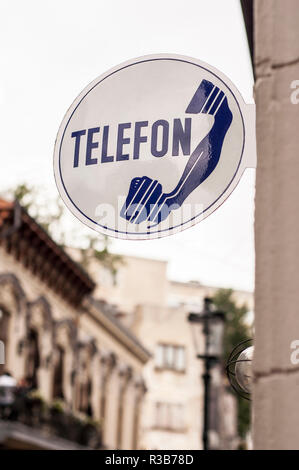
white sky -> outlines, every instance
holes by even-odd
[[[239,89],[247,102],[252,101],[252,91],[253,81],[245,32],[239,0],[152,0],[148,2],[140,0],[42,0],[2,0],[0,6],[0,52],[1,62],[0,85],[0,124],[1,128],[0,149],[1,162],[0,191],[21,182],[37,185],[48,194],[57,194],[53,175],[52,160],[55,137],[64,114],[77,95],[88,83],[111,67],[131,58],[152,53],[177,53],[197,58],[207,62],[219,69],[231,79]],[[160,240],[131,242],[118,240],[112,242],[111,250],[138,256],[147,256],[169,260],[169,275],[172,279],[185,280],[198,280],[206,284],[253,290],[254,280],[253,214],[255,174],[254,170],[247,170],[237,188],[224,205],[205,220],[189,230]],[[81,222],[76,222],[77,231],[81,230]]]

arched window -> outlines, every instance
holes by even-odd
[[[32,388],[37,389],[38,387],[38,371],[40,364],[39,344],[38,339],[38,334],[36,330],[30,328],[28,338],[27,363],[26,366],[26,375],[31,384]]]
[[[87,381],[79,384],[79,405],[78,410],[86,414],[91,417],[93,414],[91,398],[92,396],[92,381],[90,377],[89,377]]]
[[[0,306],[0,340],[3,342],[5,350],[5,364],[0,364],[0,375],[6,370],[8,369],[8,358],[7,356],[8,352],[9,330],[9,324],[10,316],[8,312]]]
[[[53,398],[59,398],[64,399],[64,371],[65,353],[64,349],[60,346],[57,347],[55,365],[54,369],[53,386]]]
[[[81,364],[79,378],[77,385],[77,409],[82,412],[89,416],[93,416],[92,403],[92,377],[90,363],[91,361],[90,352],[86,349],[81,352],[82,356],[81,357]]]

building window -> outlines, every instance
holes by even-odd
[[[9,324],[10,316],[7,311],[3,309],[0,306],[0,339],[3,343],[5,348],[5,360],[6,364],[0,364],[0,375],[2,374],[7,367],[7,355],[8,349],[9,329]]]
[[[30,383],[33,389],[38,389],[38,370],[40,366],[39,343],[38,334],[36,330],[30,329],[28,337],[28,348],[27,361],[26,372],[27,378]]]
[[[88,373],[85,377],[81,378],[82,381],[78,383],[78,410],[86,414],[91,417],[92,415],[93,417],[92,402],[92,380]],[[87,371],[86,370],[86,364],[83,365],[83,370]]]
[[[185,346],[178,346],[167,344],[160,344],[157,346],[156,357],[156,367],[163,369],[169,369],[177,371],[184,371],[186,366],[185,355]]]
[[[155,428],[163,430],[167,430],[171,431],[182,432],[184,429],[184,420],[185,408],[182,404],[178,404],[161,402],[157,402],[155,405],[156,409],[155,410]]]
[[[53,390],[53,398],[59,398],[63,399],[64,397],[63,388],[64,382],[64,357],[65,353],[63,348],[60,346],[57,347],[56,356],[56,361],[54,369]]]

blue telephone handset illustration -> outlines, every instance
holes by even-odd
[[[203,79],[196,92],[192,98],[185,112],[193,114],[201,113],[210,115],[214,117],[214,124],[210,131],[196,147],[190,156],[183,173],[179,181],[173,190],[169,193],[163,193],[162,185],[158,181],[146,176],[133,178],[130,184],[129,191],[125,202],[119,215],[131,223],[138,224],[145,221],[156,225],[167,218],[172,211],[179,208],[190,194],[213,172],[217,165],[220,157],[223,143],[226,134],[232,122],[232,114],[229,108],[227,98],[223,91],[209,81]]]

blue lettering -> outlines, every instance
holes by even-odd
[[[93,142],[93,136],[94,134],[99,132],[101,128],[97,127],[95,128],[88,129],[87,143],[86,152],[86,165],[90,165],[97,164],[98,160],[97,158],[91,158],[91,154],[93,149],[96,148],[98,148],[98,142]]]
[[[71,135],[72,138],[75,138],[75,143],[74,160],[73,167],[78,167],[79,163],[80,142],[82,136],[86,134],[86,130],[82,130],[74,132]]]
[[[182,123],[180,119],[174,119],[173,137],[172,156],[179,156],[179,146],[180,145],[184,155],[190,155],[191,132],[191,118],[185,118],[185,129],[183,129]]]
[[[123,154],[123,145],[131,143],[130,142],[130,138],[125,138],[124,135],[124,130],[130,128],[131,128],[131,123],[124,123],[118,125],[118,129],[117,148],[117,152],[116,159],[117,161],[128,160],[129,158],[129,154]]]
[[[164,156],[167,152],[168,148],[169,130],[169,123],[165,120],[157,120],[152,126],[151,150],[152,155],[156,157],[160,157]],[[157,147],[158,129],[161,125],[162,129],[162,147],[159,151]]]
[[[115,161],[129,160],[131,157],[135,160],[140,158],[142,144],[147,144],[144,149],[150,145],[151,154],[155,157],[162,157],[166,155],[168,151],[172,151],[172,156],[178,156],[181,152],[184,156],[190,155],[191,141],[192,118],[175,118],[170,123],[166,120],[161,119],[154,122],[151,127],[151,136],[148,131],[149,121],[138,121],[134,123],[127,122],[118,125],[117,134],[117,139],[115,152],[109,154],[109,146],[111,152],[111,145],[109,145],[109,136],[111,138],[111,125],[102,126],[103,134],[102,140],[94,136],[100,132],[100,127],[96,127],[88,129],[79,130],[72,132],[71,137],[75,139],[74,146],[73,165],[74,169],[80,165],[80,153],[81,149],[82,137],[86,135],[86,148],[85,165],[95,165],[99,163],[109,163]],[[131,138],[126,131],[134,127],[134,142],[132,142],[132,154],[125,153],[124,146],[131,144]],[[92,156],[93,149],[99,149],[100,156]],[[173,126],[171,130],[172,135],[170,137],[170,124]],[[114,141],[114,135],[111,140]]]
[[[101,161],[102,163],[109,162],[113,162],[114,158],[113,156],[107,156],[108,141],[109,133],[109,126],[104,126],[103,131],[103,137],[102,148]]]
[[[140,143],[144,143],[147,142],[147,136],[141,136],[141,129],[148,126],[148,121],[140,121],[135,123],[135,127],[134,144],[134,148],[133,159],[139,159],[140,151]]]

